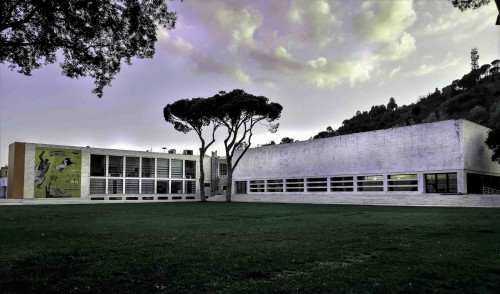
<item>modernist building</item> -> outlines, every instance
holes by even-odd
[[[481,194],[500,189],[500,165],[491,161],[492,151],[488,149],[484,142],[490,129],[465,120],[449,120],[445,121],[340,136],[280,145],[271,145],[249,149],[240,162],[233,176],[236,188],[236,194],[262,194],[270,196],[280,194],[309,196],[305,194],[353,194],[401,194],[412,195],[430,193],[449,194],[468,193]]]
[[[16,142],[9,146],[9,185],[7,194],[9,199],[31,199],[48,198],[115,201],[146,201],[195,200],[199,194],[199,156],[195,156],[191,150],[186,150],[181,154],[176,154],[175,150],[169,150],[169,153],[160,153],[55,145]],[[203,163],[207,174],[207,186],[210,187],[210,158],[206,157]]]
[[[378,197],[390,205],[395,197],[409,196],[408,205],[419,204],[413,200],[426,195],[444,196],[449,195],[500,193],[500,165],[491,161],[492,152],[484,145],[489,129],[465,120],[444,121],[279,145],[272,145],[249,149],[240,162],[233,176],[234,200],[251,201],[301,202],[320,202],[326,199],[327,203],[334,203],[338,200],[344,203],[364,197]],[[91,201],[147,201],[198,200],[200,189],[205,189],[206,195],[222,194],[227,186],[227,164],[224,158],[217,157],[215,153],[200,162],[199,157],[186,150],[183,154],[146,152],[26,143],[12,143],[9,152],[9,184],[7,196],[14,199],[41,199],[52,198]],[[204,164],[205,184],[199,187],[199,164]]]

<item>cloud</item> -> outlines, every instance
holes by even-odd
[[[275,51],[275,56],[277,56],[279,58],[286,60],[293,60],[292,55],[288,52],[286,48],[282,47],[277,47]]]
[[[244,71],[240,69],[236,69],[234,72],[234,76],[240,81],[246,84],[247,84],[251,83],[251,79],[249,75],[247,75]]]
[[[389,77],[390,78],[394,77],[395,75],[401,71],[401,66],[397,66],[399,67],[395,68],[390,72]]]
[[[370,74],[374,67],[373,66],[371,60],[342,61],[344,62],[330,62],[324,57],[320,57],[314,60],[310,60],[308,63],[310,67],[305,76],[307,82],[314,85],[319,88],[332,88],[345,82],[349,82],[350,86],[352,86],[356,83],[366,81],[371,78]]]
[[[325,0],[315,0],[313,1],[292,1],[290,5],[290,9],[288,13],[288,19],[291,26],[292,32],[298,39],[307,42],[314,42],[321,48],[327,46],[334,38],[334,32],[339,24],[339,22],[336,17],[331,11],[330,2]]]
[[[355,17],[355,22],[358,29],[365,39],[370,42],[380,42],[387,43],[395,41],[401,38],[406,29],[412,25],[416,19],[416,13],[413,8],[413,0],[407,1],[366,1],[362,4],[360,12]]]
[[[448,58],[443,61],[443,62],[436,64],[421,64],[418,68],[413,71],[406,74],[406,75],[413,76],[423,76],[434,72],[443,70],[459,64],[460,64],[463,59],[463,57],[459,57],[459,58],[452,59]]]
[[[393,42],[387,45],[381,54],[382,57],[391,60],[397,60],[402,59],[408,56],[416,50],[416,42],[414,37],[408,33],[404,32],[400,40],[396,42]]]
[[[446,7],[437,19],[430,18],[428,21],[429,23],[420,30],[418,34],[423,35],[435,35],[439,34],[446,35],[456,35],[452,32],[460,31],[462,35],[470,36],[478,33],[490,26],[496,17],[496,11],[491,5],[475,10],[460,11],[459,9],[448,7],[452,4],[447,3]],[[478,22],[480,22],[483,20],[481,25],[478,26]]]
[[[219,29],[223,31],[227,31],[232,38],[231,49],[235,50],[238,46],[243,45],[252,46],[254,43],[254,36],[255,32],[262,24],[262,17],[258,11],[250,8],[246,8],[242,10],[232,10],[225,8],[219,8],[215,13],[215,17],[220,25]]]
[[[271,70],[280,72],[295,73],[299,73],[304,69],[304,65],[294,60],[291,54],[283,47],[277,47],[274,52],[270,52],[257,48],[253,48],[249,49],[249,57],[253,59],[261,68],[267,70]]]

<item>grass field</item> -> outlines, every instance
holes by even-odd
[[[206,203],[170,203],[164,204],[53,205],[49,206],[0,206],[0,293],[83,292],[215,292],[239,293],[273,292],[344,292],[348,293],[365,292],[429,292],[500,293],[500,210],[469,208],[419,208],[284,204]]]

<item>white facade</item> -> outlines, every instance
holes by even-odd
[[[79,171],[79,179],[73,180],[79,192],[79,197],[60,197],[65,199],[78,200],[129,201],[188,200],[199,200],[199,156],[170,153],[161,153],[95,148],[29,143],[16,143],[11,145],[11,153],[15,149],[14,144],[22,144],[24,155],[17,155],[23,157],[22,178],[18,177],[13,178],[13,182],[22,182],[22,192],[16,192],[8,198],[27,199],[44,198],[35,195],[36,178],[37,174],[35,170],[40,160],[35,153],[37,149],[44,150],[66,150],[75,151],[81,154],[81,165],[77,167]],[[105,161],[105,172],[100,175],[91,175],[92,155],[101,156]],[[111,156],[122,160],[122,171],[114,175],[109,173]],[[151,159],[154,167],[151,176],[145,177],[142,173],[143,158]],[[133,158],[139,163],[137,172],[132,176],[126,173],[128,158]],[[168,174],[160,176],[157,172],[159,160],[167,162]],[[204,165],[206,173],[206,182],[210,183],[210,158],[205,156]],[[127,182],[138,183],[138,193],[127,193]],[[143,184],[146,180],[153,184],[154,192],[143,192]],[[186,172],[186,162],[194,163],[194,175],[188,176]],[[160,193],[157,188],[158,182],[162,182],[169,186],[166,193]],[[103,182],[103,193],[96,193],[96,189],[91,186],[96,182]],[[173,162],[179,163],[180,175],[173,175]],[[113,191],[110,182],[118,182],[118,188]],[[14,162],[9,162],[10,166],[20,169]],[[65,171],[58,173],[63,177]],[[50,169],[58,168],[53,164]],[[180,184],[174,189],[174,183]],[[189,192],[186,184],[190,186]],[[45,183],[50,180],[45,179]]]
[[[382,192],[388,193],[419,194],[432,192],[467,193],[467,172],[487,175],[500,176],[500,165],[491,161],[492,152],[484,143],[489,129],[465,120],[451,120],[445,121],[353,134],[321,139],[276,145],[272,145],[249,149],[236,168],[233,178],[236,184],[246,188],[235,189],[235,193],[262,194],[276,195],[282,192],[300,194],[311,192],[316,193],[347,194],[351,193],[376,194]],[[445,190],[438,189],[434,191],[430,179],[435,174],[442,174],[436,176],[436,180],[444,174],[448,174],[450,185],[455,185]],[[351,183],[352,191],[338,188],[342,181]],[[297,182],[304,185],[303,190],[287,189],[289,184],[297,187]],[[314,185],[312,189],[308,189],[308,182]],[[365,184],[377,186],[371,189]],[[268,189],[269,183],[274,189]],[[412,188],[404,188],[405,185]]]

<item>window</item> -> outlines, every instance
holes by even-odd
[[[122,177],[123,175],[123,157],[121,156],[109,156],[109,170],[108,172],[110,177]]]
[[[330,191],[333,192],[353,192],[354,190],[354,177],[350,176],[346,177],[331,177],[330,180]]]
[[[327,178],[307,178],[307,192],[327,192]]]
[[[358,176],[357,179],[358,191],[383,191],[383,179],[384,179],[382,175],[375,175],[371,176]]]
[[[99,155],[91,154],[90,157],[90,176],[106,176],[106,155]]]
[[[91,178],[90,181],[90,194],[106,194],[106,179],[97,179]]]
[[[219,166],[219,175],[224,176],[226,176],[228,173],[228,167],[227,163],[220,163]]]
[[[188,194],[195,194],[196,192],[196,181],[185,181],[185,193]]]
[[[125,194],[139,194],[139,180],[137,179],[126,179],[125,182]]]
[[[267,180],[267,192],[283,192],[283,180],[281,179],[277,180]]]
[[[142,180],[141,187],[141,194],[153,194],[155,193],[154,188],[154,180]],[[168,188],[168,185],[167,186]]]
[[[187,160],[184,162],[185,166],[185,177],[188,179],[195,179],[196,177],[196,161],[193,161]]]
[[[160,178],[169,178],[169,160],[167,159],[158,159],[157,162],[157,169],[158,167],[157,173],[157,177]]]
[[[173,178],[183,178],[183,164],[182,160],[172,159],[171,162],[171,169],[172,167],[171,176]]]
[[[149,178],[151,178],[155,177],[155,159],[153,158],[142,158],[142,177]],[[168,167],[168,162],[167,165]]]
[[[265,192],[265,184],[264,180],[254,180],[250,181],[250,192]]]
[[[457,173],[436,173],[434,174],[425,174],[426,188],[426,193],[457,193]]]
[[[286,192],[304,192],[304,179],[286,179]]]
[[[388,178],[388,191],[418,191],[418,179],[416,174],[401,174],[399,175],[389,175]]]
[[[157,194],[169,194],[169,181],[167,180],[158,180],[157,183]]]
[[[247,182],[245,181],[236,181],[236,194],[247,194]]]
[[[183,181],[172,181],[171,184],[171,194],[181,194],[183,193],[182,186]]]
[[[126,177],[139,177],[139,163],[140,159],[137,157],[126,157],[126,173],[125,171]]]
[[[108,194],[123,194],[123,180],[121,179],[108,179]]]

